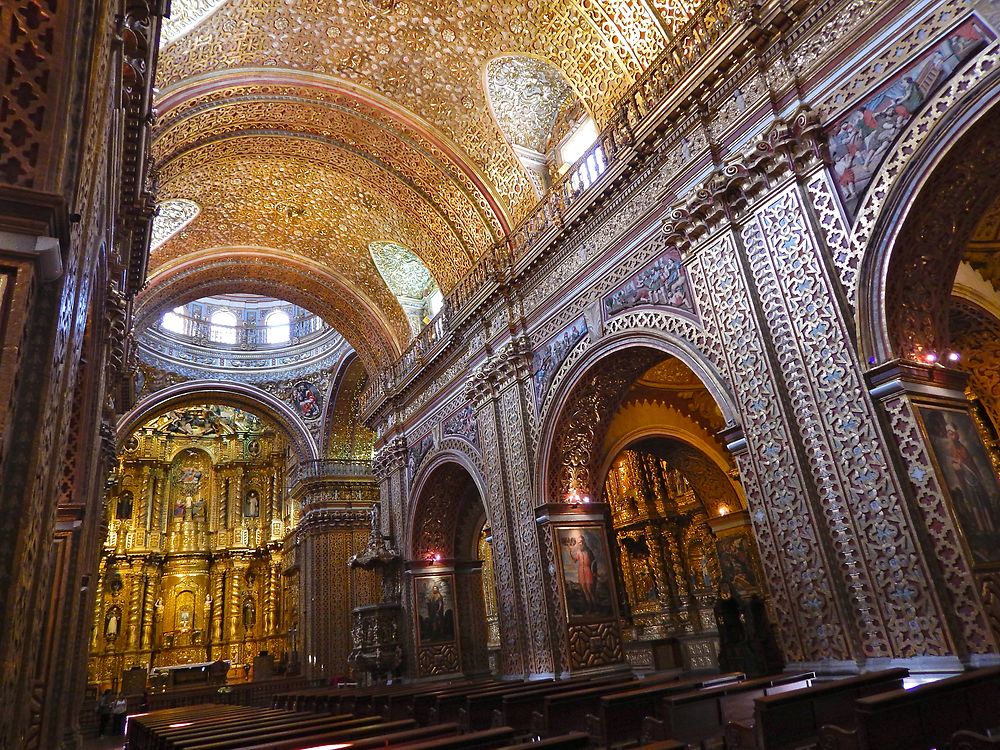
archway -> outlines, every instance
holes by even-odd
[[[482,540],[488,535],[489,524],[480,483],[463,463],[443,456],[431,462],[414,484],[414,503],[406,552],[408,580],[404,594],[412,628],[415,659],[410,668],[414,677],[430,677],[459,673],[470,675],[486,674],[490,668],[486,601],[489,593],[497,590],[494,582],[484,589],[484,565],[492,569],[492,559],[483,560]]]
[[[732,426],[728,400],[715,397],[722,387],[707,366],[681,347],[632,345],[625,338],[583,357],[569,377],[543,432],[540,484],[549,508],[569,504],[582,518],[603,516],[609,536],[609,559],[614,569],[613,583],[620,588],[617,624],[621,629],[625,657],[637,668],[681,667],[692,669],[732,668],[759,674],[780,666],[781,658],[764,612],[767,596],[764,572],[735,462],[719,434]],[[602,613],[601,573],[591,576],[576,563],[571,534],[567,550],[558,526],[553,537],[553,556],[560,562],[561,592],[569,641],[576,637],[577,621],[583,623]],[[716,614],[725,625],[736,629],[720,645]],[[595,528],[587,545],[600,544]]]
[[[928,555],[943,561],[955,601],[963,603],[956,624],[971,653],[993,650],[1000,637],[1000,457],[998,438],[997,373],[1000,369],[1000,354],[995,343],[1000,324],[1000,278],[996,261],[1000,240],[996,219],[1000,208],[1000,136],[994,124],[1000,105],[1000,84],[995,76],[962,99],[930,133],[888,198],[882,229],[868,249],[863,268],[868,305],[860,308],[862,342],[876,367],[868,375],[888,413],[912,487],[921,509]]]
[[[271,418],[287,437],[291,446],[301,461],[320,459],[319,449],[313,437],[292,410],[290,406],[263,390],[245,384],[210,381],[188,381],[154,392],[137,404],[119,422],[117,433],[117,442],[120,447],[138,426],[154,417],[182,406],[211,403],[242,408]]]

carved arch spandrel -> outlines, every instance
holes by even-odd
[[[851,232],[851,250],[859,267],[857,322],[862,360],[881,362],[920,351],[947,347],[947,302],[966,241],[1000,185],[1000,133],[994,125],[1000,100],[1000,47],[996,42],[930,100],[899,139],[870,186]],[[939,261],[942,257],[941,247],[953,248],[944,266],[921,250],[932,246]]]

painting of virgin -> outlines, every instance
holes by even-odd
[[[616,616],[607,543],[603,532],[599,527],[559,527],[555,531],[560,563],[562,583],[566,605],[567,616],[570,622],[607,620]]]
[[[1000,483],[972,418],[969,412],[921,404],[918,409],[930,442],[942,481],[946,488],[975,564],[987,564],[1000,563]]]

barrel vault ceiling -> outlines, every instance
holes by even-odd
[[[475,260],[531,209],[538,195],[497,122],[517,120],[517,113],[493,111],[498,102],[525,102],[525,95],[496,96],[503,81],[487,81],[492,62],[507,55],[551,62],[601,125],[621,94],[651,62],[688,12],[688,6],[663,0],[268,0],[174,0],[157,65],[157,124],[153,146],[159,202],[181,199],[198,205],[194,219],[151,252],[150,283],[139,304],[148,322],[156,310],[192,298],[209,286],[261,291],[319,289],[314,306],[356,347],[369,370],[385,364],[406,347],[410,334],[407,319],[370,258],[371,243],[392,242],[416,252],[446,294]]]

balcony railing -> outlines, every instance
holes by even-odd
[[[485,296],[495,283],[501,280],[538,245],[540,239],[566,225],[570,217],[602,183],[601,177],[632,157],[627,148],[635,142],[637,132],[657,121],[662,115],[658,110],[686,76],[705,60],[708,54],[743,17],[749,19],[754,0],[709,0],[699,6],[653,63],[620,99],[609,122],[588,151],[552,185],[530,214],[521,221],[510,234],[487,251],[447,294],[441,311],[412,341],[400,359],[374,376],[361,396],[362,412],[366,413],[390,391],[409,377],[447,345],[450,334]]]
[[[286,487],[289,492],[302,481],[332,477],[359,478],[367,479],[373,477],[373,462],[357,460],[320,459],[303,461],[289,467],[286,473]]]

